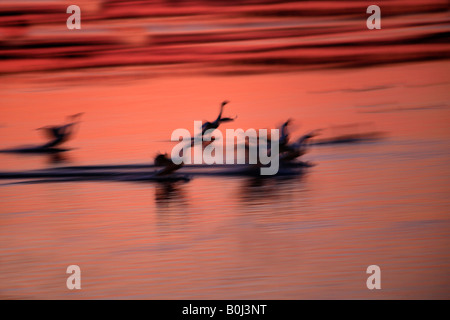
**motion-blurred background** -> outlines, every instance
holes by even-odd
[[[7,299],[65,298],[221,299],[382,298],[450,298],[449,255],[450,121],[450,86],[449,1],[376,1],[381,10],[381,30],[368,30],[366,25],[368,1],[106,1],[80,0],[76,1],[0,1],[0,149],[45,143],[37,127],[63,123],[67,115],[85,112],[75,137],[65,144],[72,149],[62,155],[0,153],[0,172],[112,164],[150,164],[157,152],[169,152],[174,145],[168,141],[173,130],[181,127],[193,131],[193,120],[214,120],[222,100],[231,100],[224,113],[239,117],[221,128],[273,128],[289,118],[293,119],[293,137],[321,127],[323,140],[383,131],[383,140],[315,146],[303,158],[316,165],[291,178],[199,177],[185,183],[163,183],[0,180],[0,297]],[[82,269],[82,290],[72,292],[66,288],[66,268],[75,263]],[[382,290],[371,291],[366,288],[366,268],[373,263],[382,269]],[[68,30],[66,8],[73,3],[81,7],[81,30]]]

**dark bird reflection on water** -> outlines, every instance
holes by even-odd
[[[165,233],[169,230],[178,229],[183,229],[185,228],[189,218],[189,204],[188,199],[185,193],[185,183],[180,181],[176,182],[170,181],[164,182],[157,182],[154,187],[155,191],[156,218],[159,231]]]
[[[299,175],[291,176],[269,177],[262,177],[256,176],[243,180],[242,186],[239,190],[238,197],[243,204],[248,205],[265,205],[274,202],[286,201],[292,199],[294,192],[300,191],[304,189],[303,187],[305,180],[305,174],[301,174]]]

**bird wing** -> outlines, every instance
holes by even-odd
[[[319,130],[314,130],[302,136],[294,143],[295,147],[300,147],[306,143],[307,141],[316,136],[319,134]]]

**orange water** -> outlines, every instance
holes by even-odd
[[[179,65],[149,64],[139,60],[139,38],[132,42],[130,51],[117,55],[140,63],[99,69],[105,58],[65,58],[64,63],[74,64],[67,70],[50,71],[51,67],[64,65],[53,58],[45,62],[30,54],[31,64],[26,58],[1,61],[0,96],[0,149],[45,142],[34,128],[62,122],[66,115],[84,111],[83,121],[62,162],[56,164],[46,155],[0,154],[0,171],[16,171],[70,165],[150,163],[157,152],[170,152],[173,145],[167,141],[175,128],[193,129],[193,120],[214,120],[221,100],[230,100],[223,114],[239,117],[221,128],[272,128],[289,118],[294,119],[294,137],[315,128],[324,128],[324,137],[349,132],[384,131],[387,138],[368,143],[314,147],[303,158],[316,164],[303,175],[290,178],[196,177],[188,183],[77,182],[34,183],[0,180],[0,297],[16,299],[136,298],[141,299],[357,299],[450,298],[450,219],[449,215],[450,167],[450,108],[450,61],[443,59],[450,49],[443,43],[380,46],[385,52],[374,58],[365,54],[367,45],[328,50],[320,46],[329,41],[365,38],[367,33],[357,33],[357,17],[324,16],[318,25],[334,25],[316,39],[301,34],[286,43],[311,41],[313,49],[286,49],[279,65],[241,61],[239,65],[223,52],[245,48],[244,56],[256,57],[251,50],[282,43],[283,34],[270,35],[268,43],[216,41],[209,46],[195,37],[179,51],[165,52],[164,36],[155,35],[155,48],[164,56],[176,60],[183,56]],[[193,21],[221,36],[230,36],[250,20],[261,24],[275,23],[285,32],[286,24],[319,21],[318,17],[249,17],[235,15],[243,9],[231,6],[228,13],[219,11],[190,20],[186,18],[158,18],[159,32],[181,35]],[[381,37],[416,37],[420,33],[448,29],[448,22],[415,29],[417,21],[447,19],[444,14],[438,12],[414,16],[394,16],[385,23]],[[330,68],[325,62],[341,55],[368,62],[369,68]],[[73,291],[66,289],[66,267],[73,264],[81,266],[82,290]],[[373,264],[381,266],[381,290],[366,289],[366,268]],[[51,31],[58,42],[58,27],[44,24],[23,36],[40,42]],[[325,59],[303,64],[297,61],[291,66],[284,59],[301,54]],[[395,57],[395,52],[409,64],[377,63],[379,57]],[[329,35],[335,24],[351,28],[339,30],[341,38]],[[256,31],[252,24],[250,38],[269,35],[269,30]],[[124,33],[122,28],[135,20],[114,21]],[[95,26],[102,18],[93,16],[87,26]],[[430,57],[440,51],[438,61],[420,61]],[[45,45],[37,51],[50,54]],[[118,34],[108,29],[106,37]],[[193,5],[189,10],[205,10]],[[334,126],[356,124],[346,128]],[[182,41],[177,38],[170,46]]]

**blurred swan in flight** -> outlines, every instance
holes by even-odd
[[[208,122],[203,123],[202,128],[202,132],[196,137],[191,138],[190,145],[190,147],[193,147],[195,143],[196,138],[197,139],[201,141],[203,146],[207,145],[215,141],[215,137],[214,137],[209,141],[203,141],[203,139],[208,130],[213,130],[218,128],[222,122],[229,122],[234,121],[237,117],[237,116],[233,118],[227,117],[222,117],[223,109],[225,105],[229,103],[230,102],[226,100],[221,103],[220,111],[218,117],[212,122],[206,121]]]
[[[56,147],[67,141],[71,138],[74,133],[76,125],[80,122],[79,119],[83,113],[79,113],[68,117],[68,123],[58,126],[46,126],[35,129],[38,130],[44,130],[45,134],[50,140],[49,142],[40,147],[43,149],[47,149]]]
[[[279,130],[280,130],[279,144],[280,160],[287,162],[294,160],[299,157],[306,153],[308,144],[311,139],[316,136],[319,135],[321,130],[319,129],[311,131],[305,134],[292,143],[289,143],[290,138],[290,134],[288,129],[290,124],[293,120],[289,119],[281,125]]]
[[[224,106],[230,102],[228,101],[223,101],[220,108],[220,112],[216,120],[212,122],[205,122],[202,126],[202,136],[204,135],[207,130],[214,129],[212,130],[217,129],[222,122],[228,122],[233,121],[238,117],[232,118],[227,117],[223,118],[222,115]]]
[[[185,163],[177,164],[173,163],[173,161],[169,158],[167,153],[161,154],[163,153],[158,153],[154,160],[154,166],[157,167],[164,167],[155,173],[156,176],[164,176],[169,175],[174,172],[181,168],[184,164]]]

